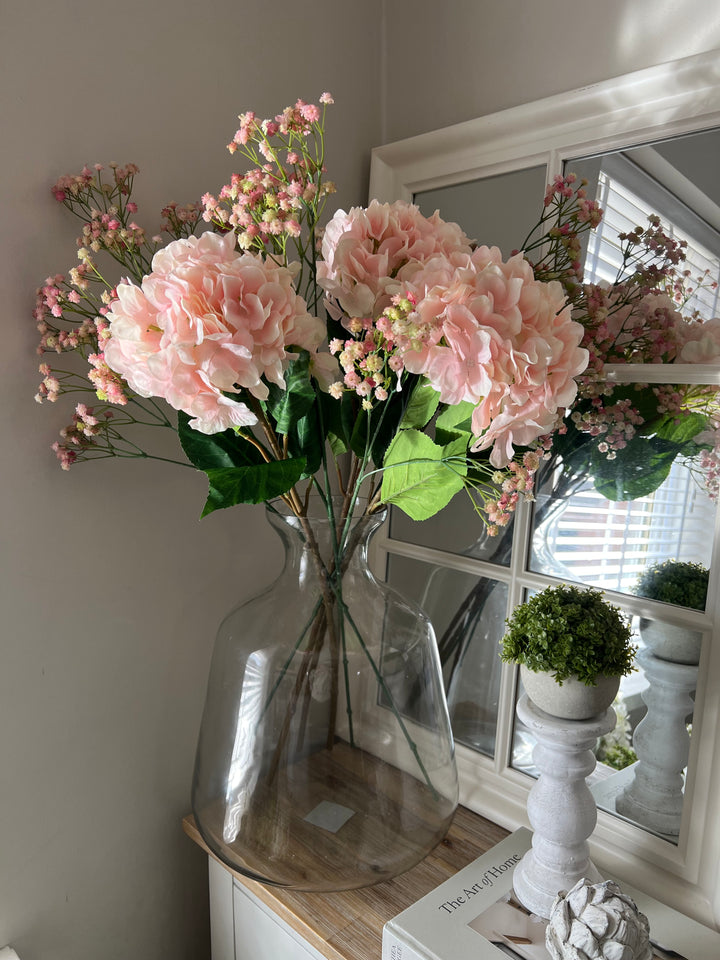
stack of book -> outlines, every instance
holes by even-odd
[[[546,921],[528,912],[515,898],[512,887],[513,870],[531,845],[532,832],[522,827],[384,925],[382,960],[501,960],[508,957],[517,960],[549,960],[550,955],[545,946]],[[653,960],[720,960],[720,934],[668,907],[623,882],[618,881],[624,892],[630,896],[649,920]]]

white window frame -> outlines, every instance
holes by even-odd
[[[562,172],[569,161],[720,126],[720,51],[715,51],[636,72],[627,76],[376,148],[371,161],[370,196],[381,201],[412,200],[415,193],[544,164],[549,179]],[[592,857],[601,869],[631,883],[710,926],[720,924],[720,650],[718,573],[720,569],[719,526],[716,522],[711,581],[706,612],[676,609],[666,618],[705,632],[698,684],[684,816],[679,841],[674,845],[601,810],[590,844]],[[491,760],[459,744],[457,751],[462,803],[510,829],[527,824],[526,799],[532,780],[509,767],[516,681],[514,670],[508,666],[503,671],[495,760]],[[480,562],[385,537],[378,545],[381,550],[492,576],[509,582],[511,605],[520,601],[526,588],[544,588],[553,578],[525,570],[529,532],[529,510],[521,509],[517,516],[511,568],[499,570]],[[667,369],[655,364],[650,368],[626,366],[613,372],[618,381],[720,383],[720,372],[716,366],[673,366],[671,378]],[[633,614],[648,616],[654,612],[651,601],[609,593],[609,598]]]

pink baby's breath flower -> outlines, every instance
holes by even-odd
[[[312,104],[302,104],[300,107],[300,112],[304,120],[312,123],[317,122],[320,118],[320,111],[316,105]]]
[[[52,444],[52,448],[60,462],[61,468],[66,471],[70,470],[70,466],[77,460],[77,453],[73,450],[66,448],[63,444],[57,441]]]

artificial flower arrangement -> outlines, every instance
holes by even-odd
[[[80,352],[90,365],[89,372],[58,371],[43,362],[39,401],[86,389],[98,395],[92,407],[80,403],[55,448],[62,465],[109,456],[153,457],[127,436],[132,423],[176,428],[189,461],[210,476],[210,494],[204,510],[286,496],[300,512],[306,495],[299,486],[321,493],[321,464],[347,451],[353,461],[342,487],[351,501],[365,482],[370,512],[392,502],[415,519],[427,519],[464,488],[492,533],[507,523],[521,495],[531,496],[535,469],[552,454],[568,463],[591,444],[594,476],[609,475],[615,485],[625,461],[637,462],[634,445],[651,446],[655,456],[641,483],[647,491],[677,455],[701,459],[711,490],[716,488],[716,388],[612,386],[602,374],[607,363],[712,361],[720,356],[720,321],[685,320],[676,306],[683,297],[682,246],[664,235],[658,220],[623,237],[621,280],[608,288],[581,285],[580,235],[597,224],[602,213],[571,175],[549,186],[541,219],[517,253],[504,262],[498,248],[475,245],[459,227],[402,202],[337,211],[323,230],[319,220],[334,187],[324,174],[325,93],[319,106],[301,101],[269,121],[246,112],[228,149],[249,159],[252,167],[200,203],[164,208],[162,230],[173,239],[166,244],[137,225],[132,190],[136,166],[87,169],[56,182],[53,195],[83,221],[78,267],[48,279],[38,292],[35,315],[41,334],[39,353]],[[108,252],[128,276],[116,285],[96,257]],[[157,399],[179,411],[177,423]],[[203,220],[212,228],[195,236]]]
[[[77,266],[66,277],[50,277],[38,294],[37,314],[42,352],[78,350],[90,361],[89,383],[43,364],[39,399],[53,399],[87,385],[95,388],[101,405],[79,405],[55,450],[64,468],[78,461],[105,456],[152,456],[129,441],[126,428],[134,422],[177,428],[187,459],[208,474],[211,489],[204,512],[238,503],[287,498],[300,514],[309,489],[326,497],[327,458],[349,453],[351,462],[342,485],[349,508],[365,483],[369,512],[393,502],[416,520],[433,515],[463,488],[489,523],[507,518],[521,495],[530,493],[538,455],[527,450],[539,437],[553,433],[576,394],[575,378],[587,364],[582,327],[573,320],[559,282],[539,280],[521,253],[504,262],[497,248],[473,246],[458,225],[423,216],[411,203],[379,204],[337,212],[320,236],[319,218],[333,186],[324,176],[324,111],[331,98],[324,95],[321,107],[300,102],[271,121],[244,114],[231,146],[254,165],[200,205],[166,208],[164,228],[174,239],[164,247],[137,227],[131,193],[136,167],[112,167],[109,184],[99,169],[59,180],[53,193],[84,221]],[[130,276],[115,286],[105,280],[95,256],[107,251]],[[161,398],[179,412],[177,426],[155,402]],[[203,218],[213,228],[197,237],[193,232]],[[316,316],[324,304],[328,320]]]
[[[617,282],[606,286],[582,283],[581,238],[599,222],[602,213],[571,174],[549,185],[539,221],[516,253],[504,261],[497,248],[472,243],[459,226],[402,201],[337,211],[322,228],[323,208],[335,189],[325,170],[325,111],[333,99],[325,93],[317,106],[300,101],[271,120],[244,113],[229,149],[249,160],[250,168],[198,203],[164,207],[162,229],[172,240],[148,236],[135,220],[134,166],[89,169],[57,180],[52,193],[82,221],[77,267],[48,279],[38,291],[35,316],[41,334],[39,354],[81,355],[84,368],[58,370],[43,357],[38,401],[84,392],[96,394],[92,403],[80,403],[54,448],[63,468],[98,457],[157,457],[139,446],[132,427],[157,426],[177,431],[188,464],[207,473],[210,488],[202,515],[233,504],[281,500],[301,519],[314,493],[333,515],[331,493],[341,493],[338,529],[357,511],[359,492],[367,515],[391,503],[418,521],[429,518],[464,490],[492,536],[508,525],[519,499],[532,499],[539,465],[560,501],[590,478],[609,499],[633,499],[656,490],[678,457],[689,463],[714,498],[720,482],[717,387],[611,383],[604,373],[607,364],[716,362],[720,356],[720,318],[703,322],[682,312],[689,290],[682,245],[666,235],[657,219],[622,236]],[[481,585],[460,609],[439,645],[447,659],[484,605]],[[115,285],[98,254],[117,262],[127,277]],[[498,545],[498,554],[511,548],[507,535]]]
[[[177,432],[184,457],[175,461],[205,472],[209,490],[202,514],[242,503],[265,503],[273,518],[291,518],[320,585],[280,660],[266,654],[266,637],[277,627],[275,606],[260,633],[268,676],[264,705],[243,700],[201,734],[193,806],[202,832],[205,808],[222,810],[216,830],[202,833],[219,857],[244,870],[237,837],[250,846],[276,833],[278,804],[293,795],[289,778],[317,738],[302,725],[326,710],[328,749],[341,737],[360,749],[362,714],[351,708],[352,665],[364,660],[409,752],[403,765],[416,770],[429,798],[442,808],[415,859],[436,844],[457,800],[447,710],[437,715],[435,750],[427,752],[431,724],[415,739],[398,694],[397,677],[414,689],[435,668],[432,651],[412,675],[409,665],[419,646],[409,630],[372,647],[344,585],[375,516],[390,504],[423,521],[464,492],[491,537],[507,528],[520,499],[531,499],[541,463],[570,488],[589,474],[617,494],[636,496],[659,484],[676,456],[699,463],[711,492],[718,488],[717,392],[714,388],[612,386],[603,372],[606,363],[709,361],[720,357],[720,320],[703,324],[681,316],[683,252],[655,223],[625,237],[620,281],[606,289],[582,284],[581,238],[598,223],[602,212],[571,174],[549,185],[539,223],[511,257],[468,238],[459,225],[423,215],[412,203],[377,203],[324,215],[334,189],[325,169],[325,118],[333,97],[324,93],[318,105],[300,101],[269,120],[245,112],[228,148],[250,164],[219,191],[191,204],[164,207],[161,235],[149,236],[138,223],[132,193],[136,166],[98,166],[57,180],[53,195],[83,222],[76,267],[48,278],[37,292],[35,317],[40,333],[41,381],[36,400],[56,402],[66,394],[94,395],[79,404],[54,449],[62,467],[106,457],[175,459],[139,445],[155,426]],[[213,766],[237,749],[214,735],[243,720],[256,738],[275,738],[247,751],[247,768],[226,773],[224,798],[196,799],[221,780]],[[372,829],[390,849],[415,850],[383,806]],[[482,593],[475,590],[454,621],[460,641],[467,635],[467,610],[482,610]],[[267,830],[242,812],[257,795],[256,809],[275,811]],[[329,549],[323,553],[313,525],[318,507],[331,532]],[[259,849],[254,864],[282,863],[277,849]],[[652,467],[648,481],[637,478],[637,447]],[[377,804],[376,773],[367,772],[368,805]],[[216,653],[224,703],[229,663]],[[363,852],[345,849],[336,862],[361,863]],[[398,870],[416,862],[407,852]],[[252,765],[270,755],[269,768]]]

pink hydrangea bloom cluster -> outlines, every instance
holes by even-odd
[[[676,332],[678,343],[677,362],[688,363],[716,363],[720,358],[720,318],[714,318],[704,321],[691,321],[680,324]]]
[[[454,252],[449,256],[434,256],[423,264],[413,261],[405,272],[409,290],[404,297],[397,296],[374,325],[371,320],[352,319],[360,335],[357,340],[331,344],[346,374],[343,383],[334,385],[333,393],[341,394],[344,385],[367,397],[386,398],[391,380],[404,370],[426,377],[445,404],[473,403],[472,427],[477,439],[474,451],[492,449],[490,460],[495,467],[505,466],[512,460],[515,446],[527,446],[552,430],[577,393],[575,377],[585,369],[588,352],[580,347],[584,329],[573,321],[560,284],[537,282],[529,265],[519,253],[505,262],[498,248],[479,247],[471,253]]]
[[[430,217],[425,217],[416,206],[402,201],[383,203],[374,200],[365,208],[353,208],[347,213],[339,209],[327,225],[322,240],[322,260],[318,265],[317,278],[329,298],[336,303],[346,317],[378,317],[391,303],[393,296],[404,293],[407,280],[417,267],[437,255],[449,256],[455,253],[469,254],[471,249],[469,239],[457,224],[443,221],[437,212]]]
[[[93,415],[103,427],[102,436],[77,410],[72,422],[64,429],[54,449],[64,468],[77,461],[102,456],[145,456],[143,452],[119,433],[106,428],[113,414],[104,404],[126,406],[122,424],[170,425],[166,415],[155,405],[139,406],[126,382],[108,366],[103,353],[108,334],[106,317],[110,302],[116,298],[115,290],[106,282],[97,257],[107,254],[133,275],[142,274],[150,266],[152,255],[162,241],[159,235],[148,239],[144,230],[133,221],[137,206],[131,197],[137,166],[110,163],[109,175],[102,164],[83,168],[80,174],[61,177],[52,188],[52,194],[83,222],[81,235],[77,238],[79,263],[66,273],[49,276],[37,292],[34,315],[40,338],[37,349],[39,354],[79,354],[86,365],[83,374],[72,364],[65,370],[53,370],[46,361],[40,364],[41,381],[36,396],[37,401],[54,401],[63,393],[93,389],[102,404]],[[201,215],[201,206],[197,203],[182,205],[171,203],[162,209],[161,230],[176,238],[192,235]]]
[[[575,398],[577,389],[575,378],[587,365],[587,351],[580,347],[584,329],[573,321],[560,283],[537,281],[528,262],[518,253],[505,262],[499,249],[481,246],[468,257],[443,264],[434,259],[414,278],[411,289],[417,299],[417,313],[424,328],[433,328],[433,335],[418,349],[404,353],[405,368],[411,372],[426,375],[445,403],[473,402],[472,428],[478,439],[472,448],[476,451],[491,449],[490,463],[502,467],[512,459],[515,446],[527,446],[556,426],[558,419]]]
[[[142,397],[160,397],[192,417],[191,426],[206,434],[257,423],[257,416],[245,403],[230,396],[245,391],[261,401],[269,396],[266,381],[284,386],[283,372],[295,346],[316,354],[325,336],[325,324],[308,314],[305,302],[296,294],[291,271],[255,254],[235,251],[235,235],[209,233],[173,242],[154,255],[152,269],[139,286],[126,281],[117,286],[117,297],[108,315],[110,337],[105,346],[105,359],[110,369],[121,375],[133,390]]]

